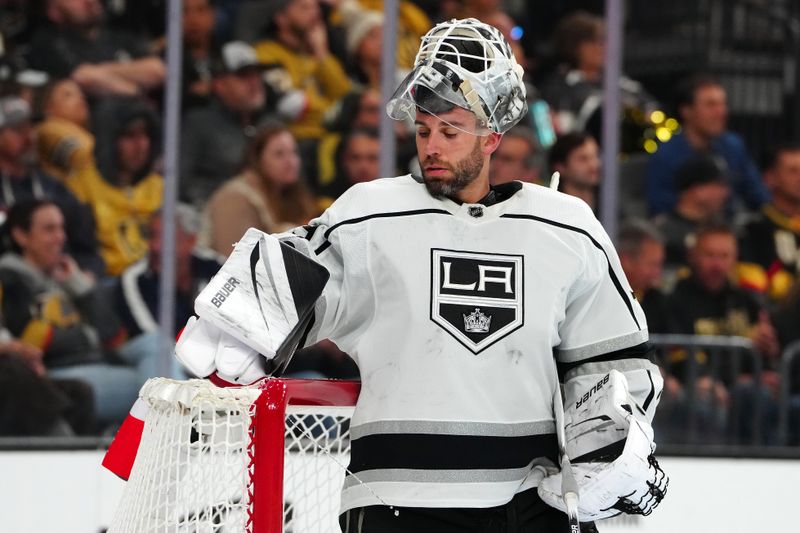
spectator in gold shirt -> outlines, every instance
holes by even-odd
[[[322,123],[325,112],[350,90],[350,82],[339,60],[331,53],[328,43],[327,31],[318,0],[277,0],[270,25],[271,32],[268,38],[257,43],[255,47],[259,60],[269,69],[267,75],[268,83],[282,95],[277,105],[279,114],[290,123],[290,129],[298,140],[316,140],[325,133]]]

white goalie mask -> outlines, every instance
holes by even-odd
[[[437,25],[424,36],[411,73],[404,79],[387,104],[387,115],[396,120],[414,119],[418,109],[426,113],[437,116],[457,106],[473,112],[479,121],[477,129],[468,133],[482,136],[491,132],[504,133],[517,123],[527,111],[525,86],[522,80],[524,70],[517,63],[508,43],[499,30],[475,19],[445,21]]]

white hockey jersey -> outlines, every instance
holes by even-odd
[[[586,204],[574,198],[536,185],[511,183],[510,197],[492,205],[462,204],[429,196],[424,185],[409,175],[355,185],[309,226],[295,230],[295,237],[307,239],[319,262],[327,267],[332,275],[315,309],[315,318],[304,344],[329,337],[358,362],[362,381],[361,393],[351,424],[352,448],[350,470],[343,487],[341,511],[373,504],[421,507],[488,507],[504,504],[519,492],[535,485],[526,479],[536,461],[558,458],[552,402],[559,372],[587,360],[608,362],[618,355],[629,368],[652,364],[643,358],[632,364],[625,352],[648,341],[645,318],[622,271],[611,242]]]

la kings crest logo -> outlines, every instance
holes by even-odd
[[[431,308],[431,319],[476,355],[523,325],[523,255],[495,254],[437,249],[432,249],[431,271],[432,285]]]

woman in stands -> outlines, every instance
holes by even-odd
[[[246,153],[243,171],[226,182],[213,194],[206,207],[200,239],[200,245],[212,249],[225,256],[229,255],[235,243],[250,226],[268,233],[275,233],[306,223],[317,214],[313,197],[301,176],[301,162],[296,141],[284,125],[267,125],[260,130],[249,145]]]

